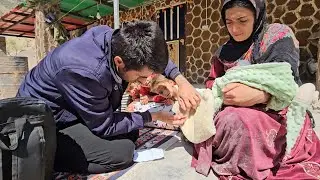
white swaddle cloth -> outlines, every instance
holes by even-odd
[[[189,117],[181,127],[181,129],[185,137],[191,142],[196,144],[200,143],[214,135],[216,132],[213,121],[214,113],[213,109],[214,105],[214,101],[213,94],[211,89],[196,89],[199,93],[201,97],[201,101],[197,109],[197,111],[190,112],[187,116]],[[179,104],[177,101],[173,106],[172,111],[176,113],[180,112],[179,109]]]

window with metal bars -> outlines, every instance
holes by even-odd
[[[180,72],[184,73],[186,69],[186,48],[184,43],[185,35],[185,17],[187,10],[187,8],[185,4],[181,4],[175,6],[158,10],[157,15],[157,19],[158,23],[164,34],[167,43],[169,54],[169,58],[176,64],[180,71]]]
[[[186,5],[184,4],[183,4],[175,6],[159,10],[158,15],[158,21],[159,25],[163,31],[165,36],[165,39],[168,41],[181,39],[185,38],[185,21]]]

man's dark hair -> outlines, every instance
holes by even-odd
[[[111,48],[113,57],[117,56],[121,57],[125,64],[126,70],[141,70],[142,67],[145,66],[157,73],[163,73],[168,63],[168,51],[164,36],[162,31],[156,22],[150,21],[136,21],[134,22],[130,22],[125,24],[123,28],[121,28],[114,33],[112,37],[112,42]]]

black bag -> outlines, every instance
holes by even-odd
[[[47,180],[52,179],[52,175],[56,145],[56,132],[55,123],[50,109],[43,101],[32,98],[24,97],[19,98],[12,98],[0,100],[0,160],[1,158],[0,167],[0,180]]]

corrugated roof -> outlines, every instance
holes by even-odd
[[[79,17],[87,18],[91,19],[95,17],[98,9],[101,16],[105,16],[111,14],[113,14],[113,4],[112,0],[61,0],[61,4],[60,5],[61,11],[65,13],[70,11],[71,9],[70,15],[73,15]],[[151,2],[153,0],[119,0],[120,7],[120,11],[124,11],[128,9],[140,6],[145,3]]]
[[[97,19],[97,12],[99,11],[100,16],[105,16],[113,13],[113,4],[112,0],[61,0],[60,5],[60,9],[63,16],[62,23],[68,31],[84,27],[91,23]],[[34,37],[34,22],[35,18],[34,14],[34,10],[26,7],[26,0],[1,0],[0,11],[0,15],[3,14],[0,18],[0,35],[16,36],[21,37]],[[124,11],[128,9],[143,5],[144,4],[153,2],[155,0],[120,0],[120,11]]]
[[[7,13],[0,17],[0,35],[14,36],[21,37],[28,37],[33,38],[35,34],[34,30],[34,26],[35,18],[34,10],[29,8],[24,7],[20,4],[19,6],[13,9],[8,13]],[[76,29],[87,26],[88,23],[91,23],[83,20],[68,16],[62,18],[62,23],[68,31]]]

